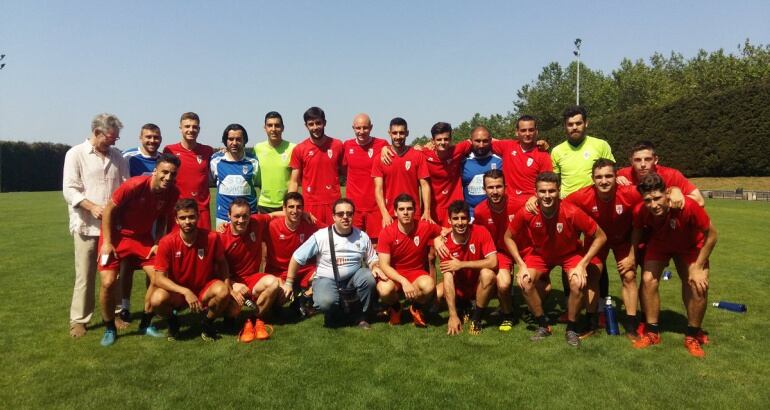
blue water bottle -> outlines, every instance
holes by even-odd
[[[609,295],[606,299],[604,308],[606,323],[605,327],[607,335],[619,335],[619,329],[615,310],[612,303],[612,299]]]
[[[744,313],[747,312],[747,308],[745,304],[722,301],[712,303],[713,306],[718,308],[727,310],[740,313]]]

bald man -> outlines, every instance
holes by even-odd
[[[474,208],[480,203],[487,198],[484,188],[483,177],[486,172],[493,169],[502,169],[503,162],[501,158],[492,152],[492,137],[489,129],[483,126],[477,126],[471,132],[471,152],[463,162],[461,175],[464,199],[470,208],[470,216],[472,221],[474,214]]]
[[[376,243],[382,226],[381,216],[375,200],[373,179],[371,173],[373,160],[380,156],[381,149],[389,144],[385,140],[370,136],[373,127],[370,117],[363,112],[354,117],[352,127],[355,137],[344,142],[343,165],[347,167],[347,174],[346,197],[355,203],[356,211],[352,224],[368,234],[374,244]]]

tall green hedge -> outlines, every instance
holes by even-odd
[[[0,141],[0,192],[31,191],[44,191],[61,190],[63,167],[65,155],[70,146],[62,144],[42,143],[33,143]]]
[[[709,94],[686,97],[661,107],[643,107],[594,119],[589,116],[589,134],[605,139],[610,143],[616,158],[621,165],[628,165],[628,153],[634,142],[644,139],[655,143],[661,164],[672,166],[680,170],[689,177],[713,176],[770,176],[770,82],[764,81],[741,87],[730,88]],[[559,128],[541,133],[554,145],[564,140],[564,131]]]

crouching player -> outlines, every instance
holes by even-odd
[[[158,159],[151,176],[137,176],[129,179],[115,191],[103,211],[100,241],[100,277],[101,281],[100,302],[106,331],[100,343],[105,347],[114,344],[117,335],[115,321],[114,302],[117,273],[122,261],[133,263],[138,262],[151,280],[154,273],[153,269],[157,247],[152,234],[153,224],[156,228],[155,237],[159,237],[165,232],[165,222],[180,194],[174,184],[180,162],[178,158],[170,154],[163,154]],[[143,317],[140,326],[139,333],[154,336],[162,336],[151,324],[152,314],[150,313],[149,298],[154,289],[151,283],[146,292]]]
[[[445,299],[449,314],[447,335],[461,334],[464,322],[460,318],[461,311],[468,312],[474,299],[475,305],[470,316],[471,323],[469,333],[475,335],[481,333],[483,315],[494,288],[496,277],[494,269],[497,265],[497,253],[493,238],[484,227],[470,224],[470,209],[464,201],[456,201],[449,204],[448,215],[451,231],[446,238],[439,237],[434,240],[436,250],[441,259],[440,267],[444,280],[437,288],[437,297]]]
[[[255,339],[264,340],[270,337],[268,331],[269,326],[264,323],[265,316],[276,301],[280,300],[280,290],[281,280],[273,275],[260,272],[263,258],[262,248],[268,225],[272,219],[271,215],[259,214],[252,215],[249,201],[240,197],[234,199],[230,204],[228,213],[229,223],[225,223],[219,236],[233,281],[232,286],[234,299],[237,304],[233,313],[237,314],[241,309],[247,298],[254,301],[256,310],[252,318],[247,318],[239,337],[239,341],[247,343]]]
[[[397,220],[397,224],[390,224],[381,231],[377,248],[381,269],[387,276],[387,280],[378,281],[377,287],[382,303],[388,307],[390,325],[397,325],[401,323],[401,305],[399,299],[399,291],[403,291],[406,298],[412,302],[409,308],[415,327],[426,327],[422,309],[432,301],[435,295],[435,281],[425,268],[431,243],[441,232],[440,226],[423,220],[415,220],[415,199],[406,193],[395,197],[394,206]]]
[[[199,215],[197,203],[191,199],[182,199],[175,205],[175,221],[180,229],[167,235],[160,240],[156,257],[154,281],[156,288],[149,299],[153,312],[168,318],[168,340],[175,340],[179,333],[179,322],[174,310],[180,310],[188,306],[193,313],[206,312],[202,324],[201,338],[206,341],[216,340],[218,336],[213,321],[218,317],[237,312],[237,307],[230,284],[228,266],[224,256],[224,249],[216,233],[197,227]]]
[[[638,244],[645,229],[649,236],[644,258],[641,296],[646,317],[645,332],[634,344],[634,348],[643,348],[660,343],[659,319],[660,299],[658,288],[661,274],[669,259],[673,259],[682,283],[682,296],[687,313],[688,321],[684,343],[690,354],[696,357],[703,357],[705,353],[701,346],[707,343],[707,338],[701,328],[707,304],[709,265],[709,258],[717,242],[717,233],[704,209],[695,201],[686,196],[682,209],[672,208],[670,197],[662,178],[658,174],[652,173],[641,178],[637,187],[643,199],[643,206],[638,206],[634,216],[634,229],[632,239],[634,244]]]
[[[580,189],[566,197],[564,201],[576,205],[584,212],[593,218],[607,235],[607,242],[599,252],[598,257],[605,265],[609,250],[613,251],[622,283],[623,300],[625,305],[626,319],[623,323],[627,336],[634,341],[638,338],[637,330],[638,324],[637,312],[638,298],[638,288],[636,280],[636,268],[635,255],[631,253],[631,239],[633,211],[641,202],[641,197],[636,189],[630,186],[621,186],[616,183],[616,174],[615,163],[608,159],[600,158],[594,162],[592,170],[593,185]],[[592,325],[584,335],[596,331]]]
[[[474,212],[474,224],[484,226],[491,234],[497,248],[498,270],[496,276],[496,288],[502,314],[502,319],[499,327],[499,331],[510,331],[513,326],[512,299],[511,290],[512,280],[513,260],[505,246],[504,235],[507,227],[517,210],[517,202],[512,201],[506,193],[506,187],[503,172],[495,168],[486,172],[483,177],[484,188],[487,198],[476,206]]]
[[[268,231],[269,239],[266,243],[267,251],[265,271],[278,277],[283,281],[287,281],[287,274],[293,253],[319,229],[323,227],[322,224],[311,222],[306,217],[304,210],[304,200],[302,194],[295,192],[288,192],[283,199],[283,216],[274,217],[269,224]],[[294,301],[291,305],[303,318],[311,316],[315,313],[312,297],[311,282],[316,269],[316,263],[309,261],[309,263],[299,268],[294,278],[293,287],[293,293]]]
[[[505,234],[505,242],[518,267],[516,279],[531,312],[535,317],[538,327],[531,340],[538,341],[552,334],[542,306],[548,282],[548,275],[555,266],[560,265],[569,284],[569,294],[567,306],[567,330],[565,336],[567,342],[570,346],[579,347],[580,343],[576,321],[584,300],[589,298],[588,288],[593,289],[594,301],[589,300],[587,310],[590,323],[598,319],[595,314],[597,307],[596,295],[598,291],[601,262],[595,257],[606,241],[606,236],[600,227],[586,214],[573,204],[560,201],[560,177],[552,172],[543,172],[536,177],[536,192],[538,212],[535,216],[523,208],[518,211]],[[590,247],[584,251],[580,239],[581,233],[593,239]]]

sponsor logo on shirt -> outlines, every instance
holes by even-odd
[[[198,258],[202,261],[205,255],[205,250],[202,248],[198,248],[197,253]]]
[[[354,149],[352,148],[349,149],[349,154],[352,154],[350,155],[354,154]]]
[[[598,207],[594,205],[591,210],[592,213],[598,213]]]
[[[459,256],[459,252],[452,252],[451,255],[452,257],[459,258],[460,254]]]
[[[182,254],[181,255],[181,251],[176,251],[174,256],[176,257],[174,258],[181,258]]]
[[[492,218],[488,218],[487,223],[487,224],[492,225],[494,225],[494,220]]]
[[[514,150],[510,153],[514,156],[518,155],[517,154],[517,151],[515,150]]]
[[[312,157],[313,156],[315,155],[315,150],[311,150],[308,152],[308,156]]]
[[[540,228],[542,227],[542,223],[538,221],[536,223],[535,221],[535,226],[536,228]]]
[[[558,233],[562,233],[563,229],[563,224],[561,223],[557,223],[556,225],[556,229]]]
[[[283,234],[279,234],[279,240],[285,240],[285,235]]]

